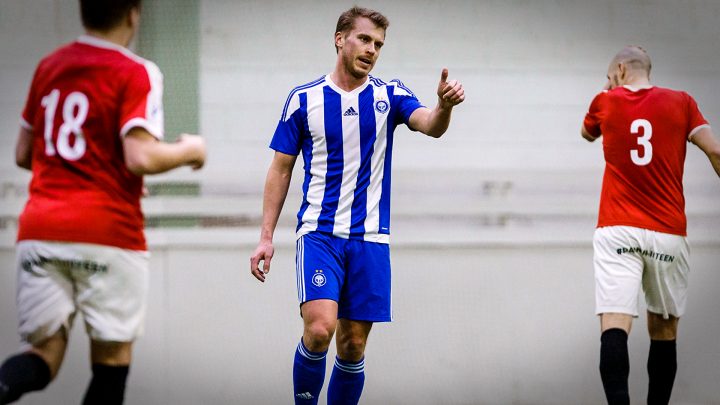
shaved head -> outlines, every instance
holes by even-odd
[[[648,76],[649,76],[652,67],[650,58],[647,52],[641,46],[626,46],[615,56],[611,63],[613,65],[624,64],[628,69],[645,71]]]

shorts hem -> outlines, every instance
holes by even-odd
[[[601,315],[607,313],[616,313],[621,314],[630,315],[636,319],[639,315],[638,310],[633,310],[623,307],[611,307],[607,306],[605,307],[597,307],[595,311],[596,315]]]
[[[337,298],[325,297],[313,297],[300,302],[299,301],[299,306],[301,306],[306,303],[313,301],[320,300],[329,300],[339,304],[338,300]]]
[[[338,313],[338,319],[344,319],[354,321],[370,322],[374,322],[383,323],[392,322],[392,316],[364,316],[358,315],[354,316],[346,314],[342,314]]]
[[[661,308],[652,307],[648,306],[647,311],[656,315],[660,315],[664,316],[666,312],[667,314],[676,318],[680,318],[680,317],[685,314],[682,312],[665,311]]]

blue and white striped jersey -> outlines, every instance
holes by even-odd
[[[297,238],[314,230],[341,237],[389,244],[390,218],[390,181],[393,134],[395,128],[402,123],[407,124],[411,113],[422,106],[413,93],[397,80],[386,83],[370,75],[365,84],[350,92],[341,89],[327,76],[293,89],[288,98],[270,146],[274,151],[297,156],[302,151],[304,163],[303,199],[298,215]]]

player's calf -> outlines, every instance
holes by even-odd
[[[613,328],[602,332],[601,340],[600,372],[607,400],[609,405],[629,405],[630,402],[629,397],[628,380],[629,374],[629,357],[627,343],[628,335],[623,329]]]
[[[357,405],[361,396],[364,386],[365,377],[364,366],[364,357],[358,361],[346,361],[336,357],[335,363],[328,388],[328,405]]]
[[[119,405],[123,404],[127,378],[129,371],[129,366],[112,366],[100,364],[93,364],[92,369],[93,376],[83,401],[83,405]]]
[[[23,394],[44,389],[51,382],[51,373],[50,368],[46,362],[37,354],[30,352],[26,352],[8,358],[0,367],[0,405],[9,404],[19,399]]]
[[[326,355],[328,351],[316,352],[311,351],[304,345],[302,338],[299,344],[298,344],[294,359],[293,374],[294,399],[296,405],[314,405],[318,403],[318,399],[322,388],[325,376]]]
[[[649,355],[647,364],[647,368],[649,377],[649,385],[647,401],[647,405],[667,405],[670,399],[677,369],[676,340],[670,340],[665,341],[659,340],[651,340]]]

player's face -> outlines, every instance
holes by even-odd
[[[349,32],[336,34],[336,46],[338,46],[338,53],[347,72],[354,77],[360,79],[366,77],[373,68],[376,61],[379,56],[380,50],[384,43],[385,33],[384,29],[375,25],[370,19],[360,17],[355,20],[354,28]]]

